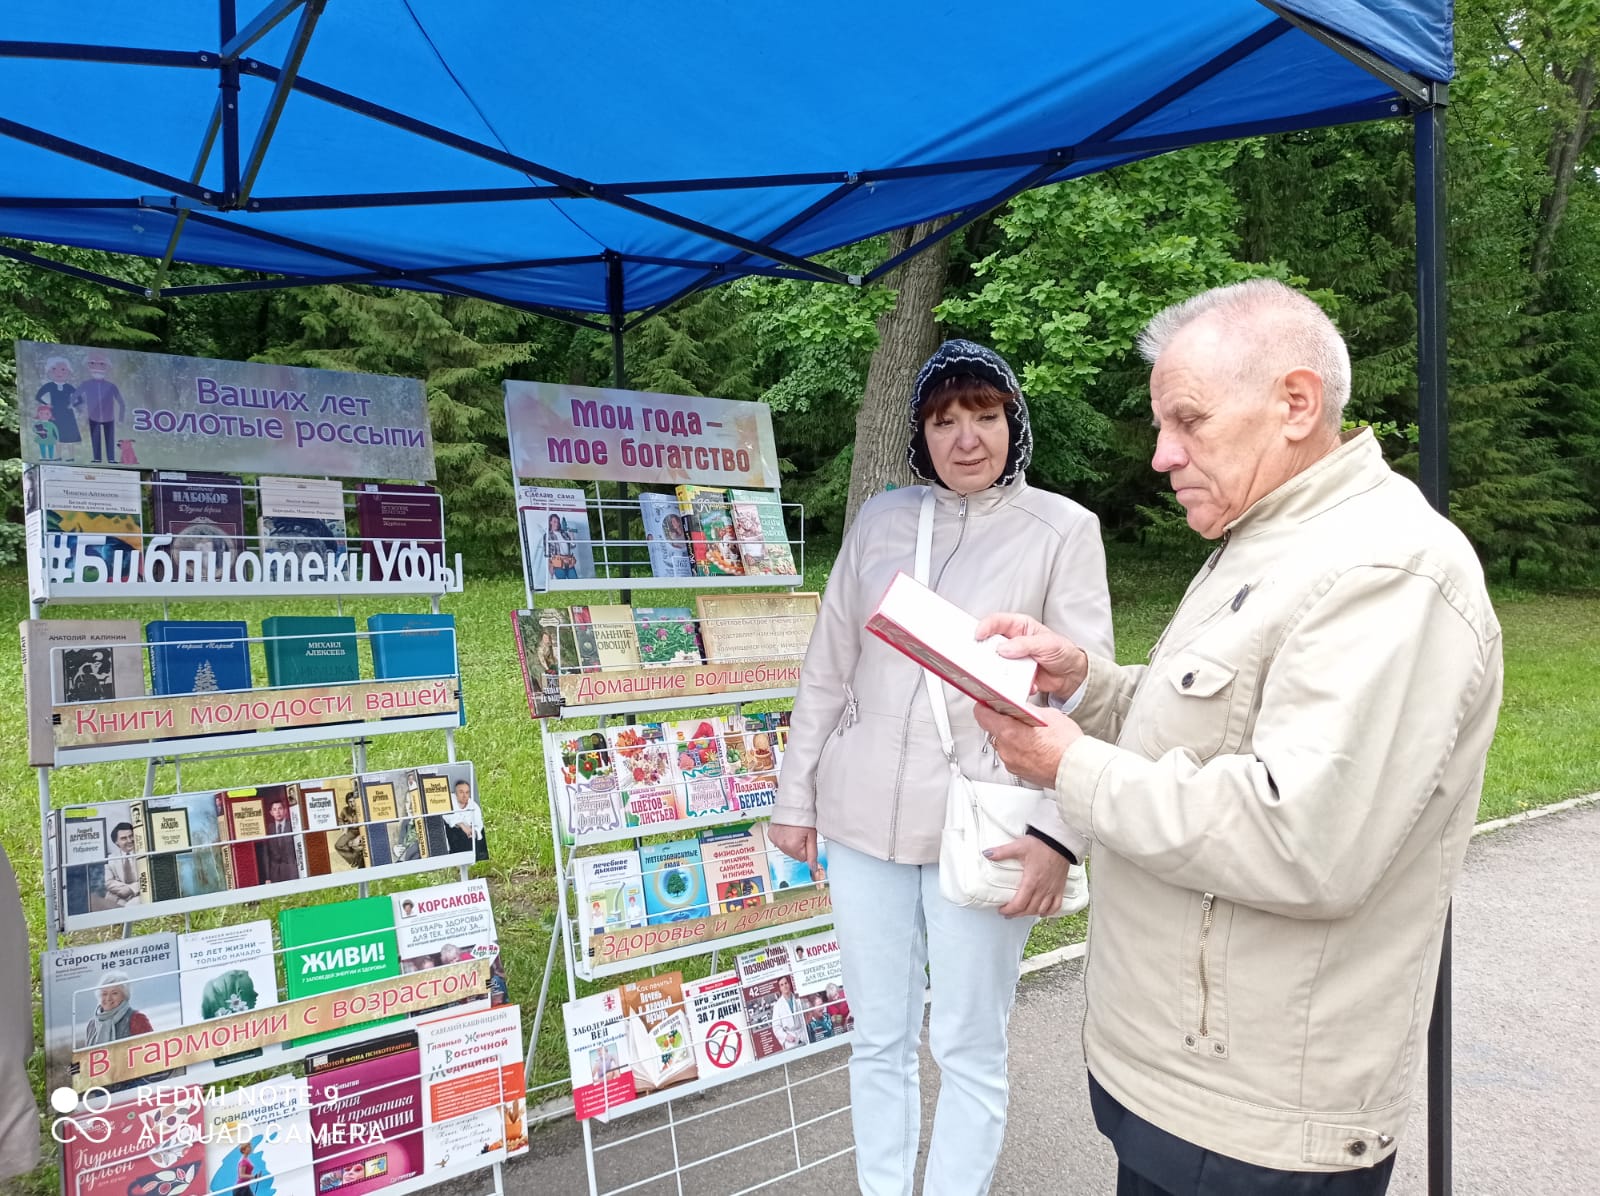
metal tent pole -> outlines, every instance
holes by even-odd
[[[1448,515],[1446,269],[1446,92],[1444,84],[1431,84],[1427,103],[1414,116],[1414,148],[1418,339],[1419,484],[1427,501],[1442,515]],[[1432,1016],[1428,1033],[1428,1196],[1448,1196],[1452,1191],[1452,1028],[1451,1024],[1452,910],[1446,913]]]

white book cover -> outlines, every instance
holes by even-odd
[[[592,578],[596,576],[594,554],[584,492],[577,489],[560,489],[522,485],[516,489],[523,539],[524,560],[530,588],[544,591],[551,579]]]
[[[71,1085],[73,1050],[180,1027],[182,1019],[176,934],[155,933],[44,952],[40,961],[48,1090]],[[141,1081],[129,1081],[113,1089],[136,1088]]]
[[[290,554],[298,558],[314,555],[341,557],[347,552],[347,528],[342,485],[338,480],[263,477],[258,480],[260,551]]]
[[[281,1075],[264,1082],[232,1091],[219,1091],[205,1101],[204,1114],[207,1190],[220,1193],[246,1193],[250,1196],[313,1196],[313,1147],[308,1085],[304,1077]]]
[[[497,968],[499,956],[498,939],[486,879],[478,878],[403,891],[391,895],[397,944],[402,972],[414,972],[452,964],[464,959],[483,958]],[[505,1004],[505,988],[491,977],[491,995],[472,999],[449,1009],[480,1008],[490,1004]]]
[[[335,831],[339,828],[338,805],[334,791],[316,784],[300,786],[300,790],[307,824],[304,829],[308,832],[320,832]]]
[[[39,476],[43,508],[58,510],[66,509],[99,514],[141,514],[141,494],[140,475],[135,471],[40,465]]]
[[[437,1180],[527,1152],[521,1018],[519,1006],[510,1005],[454,1016],[421,1025],[417,1031],[424,1096],[424,1161],[429,1176]]]
[[[576,1118],[582,1120],[624,1105],[636,1097],[635,1082],[629,1059],[620,989],[609,989],[563,1004],[563,1011]]]
[[[274,1006],[279,1000],[274,960],[272,925],[267,919],[213,929],[178,934],[181,1002],[185,1026]],[[264,1055],[263,1067],[280,1048],[271,1046],[192,1064],[186,1073],[190,1080],[202,1080],[215,1072],[217,1066]]]
[[[808,1038],[812,1042],[841,1035],[849,1029],[851,1024],[844,988],[838,940],[834,932],[827,931],[789,941],[786,945],[791,956],[795,990]]]
[[[699,1073],[702,1078],[727,1076],[748,1067],[756,1057],[749,1033],[741,982],[737,971],[730,970],[696,981],[685,982],[683,989]]]
[[[640,860],[637,850],[630,849],[576,858],[579,927],[585,955],[592,959],[594,955],[593,941],[595,937],[616,930],[645,927],[647,920]]]

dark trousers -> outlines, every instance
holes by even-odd
[[[1098,1130],[1110,1140],[1119,1158],[1116,1196],[1382,1196],[1387,1191],[1395,1160],[1395,1155],[1370,1168],[1335,1172],[1295,1172],[1262,1167],[1221,1155],[1174,1136],[1126,1109],[1089,1075],[1091,1106]]]
[[[115,425],[114,421],[99,421],[89,420],[89,424],[94,461],[116,462],[114,433]],[[104,445],[102,458],[102,440]]]

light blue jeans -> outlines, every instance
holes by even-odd
[[[958,908],[940,897],[937,865],[889,864],[831,841],[828,845],[828,873],[846,993],[854,1018],[850,1080],[858,1185],[864,1196],[911,1196],[921,1128],[918,1053],[924,1009],[924,986],[931,979],[930,1048],[942,1076],[923,1190],[925,1196],[981,1196],[988,1191],[1004,1136],[1008,1092],[1007,1029],[1027,936],[1036,918],[1005,919],[992,910]]]

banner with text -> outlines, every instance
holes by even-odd
[[[420,380],[295,366],[236,362],[108,349],[17,341],[16,356],[23,461],[136,469],[196,470],[427,481],[436,477],[425,390]]]
[[[785,925],[832,914],[831,896],[825,889],[819,888],[810,892],[781,894],[758,906],[721,911],[708,917],[649,926],[637,929],[620,929],[592,936],[589,942],[595,964],[604,966],[687,946],[713,945],[715,940],[745,933],[776,929]]]
[[[761,489],[778,489],[780,484],[770,408],[760,403],[523,381],[505,382],[505,405],[514,469],[518,478],[623,481],[657,484],[695,483]]]
[[[789,689],[798,685],[802,660],[797,656],[730,663],[705,663],[694,665],[668,665],[632,670],[610,670],[605,672],[561,674],[559,681],[563,704],[569,707],[773,689]]]

